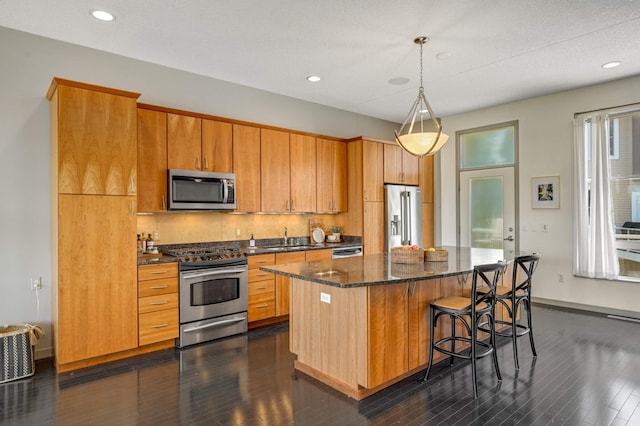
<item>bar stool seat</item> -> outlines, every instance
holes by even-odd
[[[455,357],[470,360],[472,367],[473,388],[474,398],[478,398],[477,385],[476,360],[492,354],[496,374],[498,381],[502,380],[499,368],[495,344],[496,339],[495,328],[495,290],[506,266],[503,262],[494,264],[478,265],[474,267],[471,291],[471,297],[453,296],[435,300],[430,303],[430,343],[429,363],[422,382],[427,382],[432,367],[434,350],[449,356],[451,366]],[[451,334],[434,342],[434,331],[441,316],[449,317],[451,324]],[[489,342],[478,340],[479,325],[483,323],[487,324],[489,328]],[[456,324],[462,324],[468,336],[456,336]],[[456,343],[466,344],[471,347],[456,350]],[[484,293],[478,293],[479,281],[484,285]]]

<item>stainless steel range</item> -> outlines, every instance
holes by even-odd
[[[247,258],[237,249],[211,246],[207,247],[168,249],[163,252],[179,258],[180,278],[180,333],[178,346],[183,347],[245,332],[247,331],[248,284],[248,275]]]

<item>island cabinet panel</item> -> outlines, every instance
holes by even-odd
[[[261,129],[261,146],[260,151],[261,159],[260,168],[261,172],[260,176],[261,188],[261,212],[285,212],[291,210],[290,186],[291,188],[290,164],[289,133],[285,132],[267,129]]]
[[[233,132],[231,123],[217,121],[206,119],[202,119],[201,149],[202,155],[202,171],[233,173]]]
[[[54,172],[58,185],[58,193],[102,195],[135,195],[137,184],[136,168],[137,164],[136,133],[136,94],[121,95],[103,92],[98,88],[94,90],[68,85],[65,80],[54,79],[50,93],[52,117],[51,124],[52,138],[55,138],[55,150],[52,154]]]
[[[201,118],[177,114],[167,113],[167,142],[168,164],[168,169],[197,170],[201,170],[202,166],[201,147]]]
[[[432,301],[440,298],[440,278],[430,280],[418,281],[410,284],[408,314],[409,318],[408,321],[409,325],[408,329],[409,337],[408,370],[428,364],[429,349],[430,345],[430,317],[429,306]],[[434,361],[444,356],[437,352],[434,356]],[[436,340],[440,337],[439,328],[433,336]]]
[[[261,206],[261,153],[260,128],[233,124],[233,169],[236,176],[236,197],[238,206],[237,210],[243,212],[260,212]]]
[[[291,278],[283,275],[275,275],[275,289],[276,309],[275,314],[276,316],[289,315],[290,311],[290,284]],[[306,256],[304,251],[297,251],[299,252],[281,253],[276,253],[276,264],[281,264],[305,262]]]
[[[137,112],[138,116],[137,143],[138,191],[137,197],[138,205],[138,211],[148,213],[167,211],[167,114],[163,112],[138,108]]]
[[[368,287],[369,294],[368,315],[369,349],[368,372],[368,379],[365,384],[367,388],[372,388],[390,380],[408,371],[408,313],[407,308],[408,283]]]

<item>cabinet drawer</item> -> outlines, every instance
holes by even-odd
[[[263,294],[269,294],[273,296],[275,293],[275,280],[268,280],[264,281],[260,281],[254,282],[249,283],[248,292],[249,298],[256,295]]]
[[[272,317],[275,316],[275,301],[274,297],[270,297],[263,300],[259,300],[255,301],[250,300],[248,306],[248,321],[251,322]]]
[[[178,293],[178,280],[175,276],[170,278],[164,278],[151,280],[141,281],[138,282],[138,297],[145,297],[163,294],[172,293]]]
[[[162,278],[173,277],[178,277],[178,264],[174,262],[170,263],[147,265],[140,265],[138,268],[138,281],[153,280]]]
[[[250,269],[248,272],[248,281],[249,283],[258,281],[271,280],[272,280],[276,277],[273,273],[262,271],[258,269]]]
[[[138,300],[138,313],[141,314],[163,310],[172,309],[178,309],[178,293],[173,293],[171,294],[165,294],[159,295],[140,298]]]
[[[179,311],[177,308],[142,314],[139,315],[139,345],[141,346],[173,338],[177,338],[179,334]]]
[[[332,259],[332,250],[330,249],[323,249],[319,250],[314,250],[306,251],[306,260],[307,262],[320,260]]]
[[[264,254],[260,255],[247,256],[248,266],[249,269],[255,268],[259,268],[261,266],[271,265],[275,264],[275,254]]]

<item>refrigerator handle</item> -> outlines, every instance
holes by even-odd
[[[411,245],[413,243],[410,239],[413,234],[411,229],[412,223],[412,207],[411,196],[410,198],[411,193],[407,191],[406,196],[406,200],[407,204],[406,209],[407,213],[406,230],[406,235],[407,245]]]

